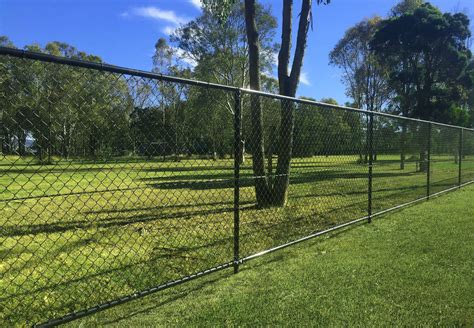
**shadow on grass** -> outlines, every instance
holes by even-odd
[[[98,221],[93,221],[85,219],[66,222],[61,222],[38,224],[31,224],[11,226],[3,226],[0,232],[0,237],[13,237],[46,233],[56,233],[79,229],[102,228],[107,228],[125,226],[136,223],[143,223],[161,220],[172,220],[174,219],[189,220],[197,216],[204,216],[213,214],[228,213],[233,212],[233,207],[231,207],[178,212],[179,213],[169,213],[157,214],[151,213],[137,214],[124,217],[111,217],[103,218]],[[196,206],[191,205],[186,207],[192,208]],[[161,229],[165,230],[166,226]],[[172,209],[172,206],[167,207]]]
[[[90,280],[111,274],[121,277],[127,270],[131,272],[126,280],[133,286],[132,272],[139,271],[138,265],[143,265],[150,270],[158,265],[178,275],[186,275],[190,273],[184,271],[189,267],[181,268],[179,258],[187,261],[191,258],[189,253],[204,249],[209,250],[205,256],[193,258],[194,263],[200,260],[204,268],[216,250],[220,250],[219,245],[232,245],[232,235],[220,238],[204,243],[179,247],[157,247],[153,249],[161,255],[155,254],[152,258],[136,262],[74,279],[68,279],[59,283],[41,287],[35,290],[24,291],[0,299],[7,302],[8,298],[43,292],[49,290],[63,290],[66,294],[73,284]],[[251,253],[253,253],[290,241],[343,222],[334,222],[334,217],[338,217],[338,213],[354,213],[348,208],[354,209],[354,204],[361,204],[360,209],[364,209],[365,199],[359,202],[336,208],[332,210],[336,215],[329,215],[330,211],[323,213],[314,213],[318,222],[314,224],[307,220],[310,213],[297,217],[293,216],[272,224],[256,221],[255,229],[243,229],[242,234],[242,242],[249,242],[256,241],[253,245]],[[84,240],[71,245],[66,245],[58,250],[55,254],[48,254],[47,259],[56,257],[61,252],[71,252],[88,240]],[[108,323],[113,323],[133,316],[145,313],[146,309],[125,315]],[[150,310],[175,300],[183,296],[171,297],[147,309]],[[327,236],[335,237],[348,229],[344,229],[333,233]],[[269,257],[270,261],[280,261],[284,256]],[[201,287],[195,287],[200,289],[206,285],[204,279]],[[229,211],[234,210],[229,208],[219,209]],[[169,258],[169,262],[157,263],[161,260],[166,262]],[[392,193],[384,198],[393,197]],[[45,256],[36,262],[45,260]],[[269,262],[262,261],[261,266]],[[403,191],[397,194],[404,194]],[[326,222],[322,219],[326,217]],[[134,219],[135,215],[130,217]]]
[[[169,190],[176,189],[207,190],[216,189],[228,189],[234,187],[234,179],[229,176],[228,179],[222,179],[208,180],[202,179],[199,174],[194,176],[177,176],[173,177],[174,182],[169,182],[149,183],[148,186],[159,189],[165,189]],[[354,179],[367,179],[367,172],[349,172],[341,170],[328,170],[321,172],[302,172],[294,171],[290,178],[290,185],[304,184],[341,179],[353,180]],[[398,172],[381,172],[373,174],[373,179],[382,178],[411,177],[420,173]],[[240,187],[252,187],[254,184],[255,177],[248,175],[241,178],[240,183]],[[162,176],[157,178],[147,178],[148,181],[153,180],[171,180]]]
[[[177,209],[193,209],[172,213],[138,213],[133,215],[123,216],[115,216],[103,218],[94,221],[86,219],[63,222],[57,222],[40,224],[4,225],[0,231],[0,237],[14,237],[39,234],[44,233],[57,233],[80,229],[103,228],[119,227],[137,223],[144,223],[163,220],[190,220],[197,216],[205,216],[215,214],[229,214],[234,212],[233,203],[229,201],[224,202],[216,202],[189,204],[169,205],[149,207],[118,209],[103,209],[96,211],[88,211],[83,214],[87,215],[102,214],[112,214],[129,213],[143,211],[170,210]],[[404,187],[390,188],[374,189],[374,201],[381,202],[386,199],[393,199],[400,195],[404,195],[408,191],[417,191],[426,187],[423,185],[413,185]],[[367,191],[364,189],[360,190],[323,193],[318,193],[302,195],[290,195],[291,199],[312,198],[316,199],[322,197],[365,195]],[[257,210],[256,204],[252,201],[242,201],[240,204],[240,211]],[[340,209],[348,208],[367,201],[365,199],[357,200],[354,202],[348,202],[345,198],[343,203],[337,204]],[[447,184],[439,180],[432,187],[440,188],[444,186],[453,186],[449,183]],[[391,193],[384,196],[377,196],[377,192],[385,192],[400,191],[397,193]],[[323,217],[325,213],[331,213],[332,209],[318,214]],[[218,206],[220,207],[210,209],[205,207]],[[346,206],[340,206],[344,203],[350,203]],[[445,180],[448,181],[453,180],[450,178]],[[167,226],[161,229],[166,230]]]
[[[72,285],[103,276],[111,274],[123,276],[127,270],[132,270],[137,266],[142,265],[151,266],[160,260],[167,261],[160,266],[160,272],[166,269],[173,272],[179,277],[186,276],[198,271],[198,268],[192,272],[183,271],[182,267],[173,267],[173,263],[180,259],[184,261],[188,261],[192,258],[190,255],[201,250],[208,250],[206,256],[193,258],[194,264],[197,261],[203,263],[200,270],[204,270],[219,263],[215,263],[206,265],[213,256],[209,257],[213,252],[218,251],[220,256],[222,247],[229,248],[229,262],[232,258],[231,247],[234,237],[230,234],[222,238],[216,238],[212,240],[201,244],[176,247],[154,247],[152,251],[152,257],[106,270],[81,276],[73,279],[67,279],[63,281],[34,289],[35,290],[21,291],[0,298],[0,302],[6,301],[12,297],[18,297],[62,288],[69,289]],[[242,240],[249,242],[253,239],[260,239],[264,234],[272,240],[272,242],[264,242],[260,241],[254,245],[252,253],[292,240],[299,238],[306,234],[300,228],[305,228],[307,233],[323,229],[324,227],[315,224],[311,230],[307,225],[307,216],[305,215],[265,225],[264,230],[262,225],[258,224],[260,229],[253,229],[248,232],[242,231],[241,236]],[[27,266],[23,265],[20,270],[24,270],[33,267],[40,263],[48,262],[63,253],[71,252],[91,241],[97,241],[93,238],[86,238],[86,239],[59,247],[56,251],[48,253],[46,256],[37,256],[35,261],[29,261]],[[289,227],[293,228],[293,233],[288,235]],[[9,274],[16,272],[13,268]],[[166,280],[159,283],[165,283],[170,280]]]

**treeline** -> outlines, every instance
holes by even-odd
[[[470,48],[470,39],[471,35],[469,18],[463,13],[444,13],[434,6],[422,0],[403,0],[392,8],[386,19],[376,16],[362,21],[347,30],[345,34],[330,53],[330,63],[340,68],[342,72],[342,81],[346,87],[346,93],[353,101],[355,107],[362,108],[373,111],[384,111],[403,116],[471,127],[474,123],[474,62]]]
[[[362,21],[347,30],[345,34],[330,53],[330,63],[342,69],[342,81],[346,86],[346,94],[354,101],[354,106],[371,111],[383,111],[407,117],[441,122],[469,127],[474,126],[474,62],[470,49],[470,21],[464,13],[444,13],[434,6],[422,0],[403,0],[394,6],[386,18],[376,16]],[[424,126],[414,126],[401,121],[399,137],[400,168],[404,169],[405,159],[413,147],[413,141],[410,135],[419,135],[424,142],[414,140],[418,148],[418,158],[422,163],[426,158],[429,146],[428,128]],[[451,152],[455,152],[456,136],[452,135],[453,140],[446,139],[443,144],[451,146]],[[426,170],[426,166],[419,169]]]
[[[53,156],[91,158],[111,156],[136,156],[175,158],[196,155],[215,157],[233,156],[234,93],[217,90],[22,59],[15,59],[2,56],[0,63],[1,150],[3,154],[36,155],[41,162],[52,161]],[[394,7],[387,18],[374,17],[363,21],[349,29],[330,54],[330,62],[342,69],[347,94],[352,100],[347,106],[411,117],[469,126],[474,123],[474,65],[468,45],[470,35],[468,18],[463,14],[442,13],[430,4],[417,0],[404,0]],[[224,23],[205,9],[200,16],[174,31],[168,41],[162,38],[157,41],[153,58],[153,71],[161,73],[240,87],[248,87],[249,80],[244,8],[242,1],[236,1]],[[295,104],[294,109],[293,156],[353,154],[365,162],[367,158],[367,116],[356,113],[322,108],[311,105]],[[401,168],[408,154],[416,154],[421,159],[427,146],[427,130],[421,125],[393,119],[375,119],[374,147],[376,152],[400,153]],[[278,82],[273,76],[275,52],[279,45],[275,43],[277,22],[268,6],[257,5],[256,22],[259,31],[262,90],[278,94]],[[261,96],[265,155],[270,158],[279,152],[282,105],[277,100]],[[99,57],[82,52],[65,43],[52,42],[43,47],[32,45],[24,49],[65,57],[97,62],[103,62]],[[252,107],[251,97],[243,95],[242,100],[243,141],[247,153],[253,153]],[[433,143],[442,152],[451,152],[459,137],[453,136],[448,140],[444,131],[434,131]],[[15,47],[6,37],[0,37],[0,45]],[[326,102],[337,103],[332,99],[321,99]]]
[[[2,155],[35,155],[42,163],[53,162],[53,157],[70,158],[95,158],[115,156],[135,156],[179,158],[194,155],[203,155],[215,158],[232,157],[234,150],[233,113],[234,93],[189,85],[116,74],[69,66],[3,56],[0,63],[1,79]],[[308,105],[296,105],[295,156],[311,156],[319,154],[358,153],[362,146],[364,121],[357,117],[341,111],[318,108]],[[265,136],[268,151],[277,155],[277,129],[280,118],[280,101],[263,96]],[[55,42],[48,44],[45,48],[31,47],[26,49],[73,58],[101,62],[100,58],[83,53],[66,44]],[[250,140],[252,136],[250,116],[252,105],[250,97],[244,94],[242,98],[243,140]],[[353,143],[347,143],[347,135],[352,135]],[[252,149],[247,145],[245,152],[251,153]],[[331,98],[322,101],[337,103]]]
[[[0,64],[1,76],[2,154],[35,155],[42,162],[52,162],[52,157],[73,158],[94,158],[116,156],[140,156],[179,159],[186,156],[199,155],[222,158],[232,156],[234,147],[233,120],[234,93],[188,85],[141,78],[36,61],[3,57]],[[367,116],[360,113],[305,104],[296,104],[293,155],[299,157],[322,155],[358,155],[361,161],[365,161],[366,151]],[[385,154],[399,152],[404,137],[407,153],[417,152],[420,142],[427,137],[421,134],[421,126],[416,123],[409,123],[402,138],[402,126],[405,121],[393,119],[375,118],[375,150]],[[261,97],[264,117],[264,137],[267,156],[278,155],[278,130],[281,112],[280,101],[269,97]],[[44,49],[33,48],[37,51],[100,62],[100,58],[84,54],[65,44],[50,43]],[[457,130],[433,132],[434,144],[439,152],[449,152],[457,142]],[[250,96],[243,94],[242,99],[243,140],[252,140],[251,117],[252,104]],[[324,103],[337,104],[334,99],[321,99]],[[252,154],[251,143],[246,143],[245,151]]]

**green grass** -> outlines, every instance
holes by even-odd
[[[461,326],[472,327],[474,323],[474,244],[472,238],[474,210],[472,204],[474,185],[461,190],[385,216],[373,222],[315,239],[263,257],[243,265],[239,274],[233,275],[229,272],[218,273],[105,311],[72,323],[72,326],[86,327],[99,325],[120,326],[273,326],[395,326]]]
[[[52,165],[35,165],[32,158],[4,157],[0,162],[0,306],[0,325],[28,325],[89,307],[231,261],[233,254],[233,159],[216,160],[192,159],[179,162],[129,158],[100,162],[87,162],[58,160]],[[242,168],[241,208],[241,255],[246,256],[348,220],[365,216],[367,203],[367,167],[357,163],[357,156],[318,156],[309,158],[295,158],[292,163],[291,182],[288,207],[261,210],[256,208],[250,160]],[[400,170],[396,155],[380,155],[374,170],[374,210],[378,211],[425,196],[426,174],[416,171],[415,162],[408,162],[404,171]],[[433,156],[432,181],[433,192],[457,185],[458,166],[450,155]],[[463,181],[474,180],[474,158],[467,156],[463,165]]]

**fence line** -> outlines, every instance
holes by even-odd
[[[371,220],[375,217],[467,185],[474,181],[474,129],[351,108],[107,65],[0,47],[1,171],[0,230],[2,272],[0,325],[26,325],[52,326],[79,318],[223,269],[232,268],[236,274],[241,264],[257,257],[348,226]],[[285,206],[277,205],[276,199],[287,201]]]
[[[153,79],[186,84],[228,91],[239,91],[242,93],[264,96],[282,100],[289,100],[297,103],[320,106],[325,108],[338,109],[363,113],[368,113],[368,111],[362,109],[326,103],[308,99],[291,97],[262,91],[207,82],[197,80],[171,76],[159,73],[151,72],[102,63],[93,62],[41,53],[7,47],[0,46],[0,55],[41,61],[64,65],[114,73],[132,75],[145,78]],[[381,112],[374,112],[374,115],[388,117],[415,122],[420,122],[431,123],[440,126],[460,128],[462,127],[444,123],[413,118]],[[463,127],[465,129],[474,131],[474,129]]]

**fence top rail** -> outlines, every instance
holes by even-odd
[[[438,122],[412,118],[381,112],[374,112],[362,109],[332,104],[311,100],[286,96],[282,95],[275,94],[254,90],[242,88],[240,90],[244,93],[253,94],[284,100],[290,100],[297,103],[305,104],[334,109],[337,109],[354,112],[358,112],[362,114],[369,115],[379,116],[402,120],[410,121],[415,122],[426,123],[438,126],[474,131],[474,128],[469,128],[443,123]]]
[[[367,110],[338,105],[330,104],[317,101],[280,95],[267,92],[243,88],[196,80],[171,76],[163,74],[140,70],[102,63],[93,62],[57,56],[13,48],[0,46],[0,55],[7,55],[9,56],[59,64],[96,70],[129,75],[171,82],[179,83],[236,92],[240,91],[243,93],[262,96],[276,99],[293,101],[297,103],[317,106],[325,108],[336,109],[347,111],[356,112],[367,115],[372,115],[423,123],[428,123],[433,125],[474,131],[474,128],[469,128],[426,120],[412,118],[381,112],[372,112]]]
[[[90,69],[114,73],[130,75],[147,78],[192,85],[231,91],[235,91],[239,88],[230,86],[223,85],[207,82],[170,76],[159,73],[150,72],[141,70],[127,68],[119,66],[102,63],[93,62],[76,59],[68,58],[41,53],[7,47],[0,46],[0,55],[6,55],[19,58],[29,59],[65,65]]]

